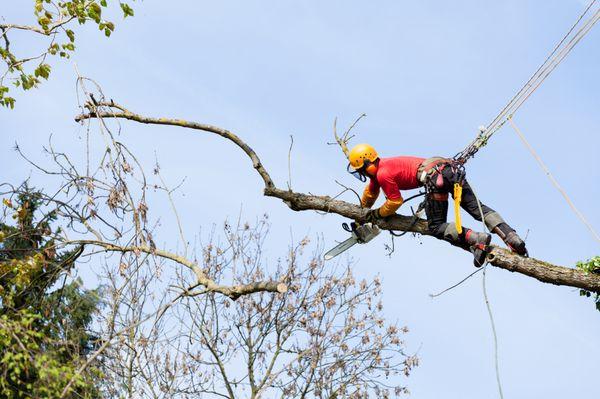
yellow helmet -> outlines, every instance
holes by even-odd
[[[356,170],[361,169],[364,165],[366,159],[370,162],[374,162],[379,157],[377,151],[371,145],[367,144],[359,144],[354,146],[349,153],[349,158],[350,166]]]

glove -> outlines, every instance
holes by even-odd
[[[380,220],[382,220],[382,218],[380,214],[379,215],[379,210],[378,208],[376,209],[372,209],[368,211],[366,217],[366,221],[371,223],[375,223]]]

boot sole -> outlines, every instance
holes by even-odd
[[[486,261],[487,254],[488,252],[484,250],[480,249],[475,249],[473,252],[474,257],[474,261],[473,262],[475,267],[480,267],[484,265]],[[491,234],[487,234],[486,240],[485,241],[485,245],[486,247],[490,245],[492,238]]]
[[[524,256],[528,256],[528,252],[526,248],[525,243],[516,233],[512,233],[519,239],[520,243],[518,247],[516,245],[512,245],[506,241],[504,241],[505,243],[511,251],[516,253],[519,255]],[[508,237],[507,235],[507,239],[508,241]]]

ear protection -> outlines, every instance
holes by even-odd
[[[363,168],[361,168],[363,172],[370,176],[374,176],[376,174],[378,165],[378,159],[376,159],[376,160],[372,162],[368,160],[365,160],[364,163]]]
[[[371,163],[369,162],[365,169],[366,173],[370,175],[374,175],[375,174],[377,170],[377,166],[375,163]]]

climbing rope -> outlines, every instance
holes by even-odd
[[[509,118],[513,116],[522,105],[550,74],[564,59],[571,51],[574,47],[591,29],[600,18],[600,7],[594,7],[598,0],[592,0],[588,6],[546,59],[524,85],[492,121],[485,127],[481,127],[478,136],[465,149],[454,156],[454,159],[464,164],[477,153],[478,150],[487,144],[492,135],[502,128]],[[584,17],[591,14],[586,20]]]
[[[582,222],[589,230],[596,241],[600,242],[600,237],[591,224],[587,220],[583,214],[577,209],[572,201],[565,191],[551,173],[541,158],[526,139],[518,127],[517,127],[512,118],[508,118],[509,122],[521,140],[538,163],[555,187],[561,194],[571,208]]]
[[[483,271],[482,276],[482,287],[484,299],[489,318],[494,341],[494,355],[495,371],[498,391],[499,393],[500,399],[504,399],[500,375],[498,349],[498,338],[493,315],[487,291],[486,282],[486,274],[488,263],[487,256],[482,267]],[[481,203],[475,191],[472,190],[476,200],[480,214],[483,231],[488,231],[487,226],[485,223],[485,217],[481,205]]]
[[[507,121],[511,123],[519,135],[559,190],[576,213],[598,240],[598,236],[583,216],[574,206],[566,194],[547,170],[541,160],[535,154],[522,135],[511,120],[512,117],[524,103],[571,51],[574,47],[591,29],[600,18],[600,7],[593,11],[588,19],[584,19],[596,4],[597,0],[592,0],[567,33],[560,41],[546,59],[525,84],[492,121],[485,127],[480,128],[480,134],[464,150],[456,154],[453,158],[456,162],[463,165],[476,154],[478,150],[487,144],[492,135],[502,128]],[[483,266],[482,281],[483,296],[490,321],[494,343],[494,356],[496,380],[500,399],[504,399],[500,375],[498,351],[498,338],[494,318],[486,288],[486,272],[488,263],[487,258]],[[474,194],[478,205],[484,232],[487,228],[480,201],[474,191]],[[460,214],[455,206],[455,220],[460,225]],[[460,188],[455,185],[455,196],[460,197]],[[474,274],[473,273],[456,285],[460,284]]]

